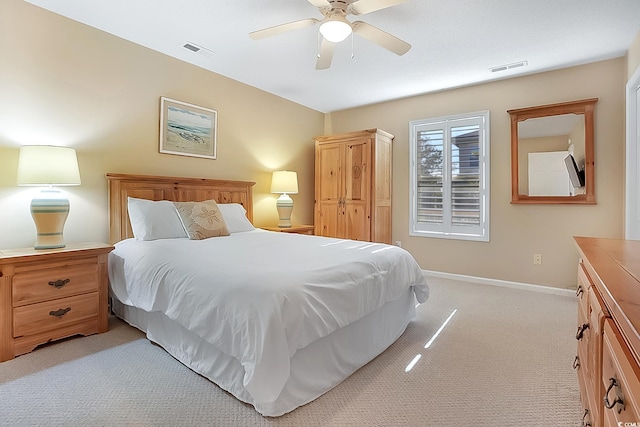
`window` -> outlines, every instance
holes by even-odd
[[[410,121],[410,169],[411,175],[410,190],[410,235],[416,236],[485,241],[489,241],[489,111],[429,119]]]

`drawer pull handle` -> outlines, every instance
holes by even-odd
[[[49,285],[59,289],[66,285],[66,284],[70,282],[70,279],[68,278],[66,279],[59,279],[55,281],[49,281]]]
[[[589,410],[587,409],[585,409],[585,411],[583,415],[582,423],[582,427],[591,427],[592,425],[589,416],[589,419],[586,419],[589,414]]]
[[[69,307],[62,309],[62,308],[55,311],[51,311],[50,310],[49,315],[59,318],[61,318],[65,315],[70,311],[71,311],[71,307]]]
[[[589,328],[589,324],[587,323],[586,323],[579,327],[578,328],[576,335],[576,340],[580,340],[583,338],[584,332],[585,330]]]
[[[577,289],[576,294],[577,297],[581,295],[580,294],[584,292],[582,287],[580,284]]]
[[[579,357],[576,354],[573,364],[573,369],[576,369],[580,367]]]
[[[611,390],[614,386],[620,386],[616,378],[610,378],[610,384],[606,391],[604,399],[604,404],[607,409],[611,409],[618,404],[622,404],[622,408],[617,409],[619,414],[624,408],[624,400],[620,396],[616,396],[614,400],[610,404],[609,400],[608,395]]]

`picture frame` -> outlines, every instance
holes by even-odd
[[[198,106],[161,96],[160,109],[160,132],[159,149],[160,153],[212,159],[216,159],[217,153],[217,111],[212,109]]]

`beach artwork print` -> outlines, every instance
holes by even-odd
[[[161,102],[160,153],[174,154],[215,159],[216,153],[217,111],[162,97]]]

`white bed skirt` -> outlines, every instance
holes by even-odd
[[[400,337],[415,314],[415,298],[413,289],[409,288],[400,298],[389,302],[363,318],[324,337],[297,351],[292,357],[290,363],[290,376],[282,392],[274,402],[256,402],[243,386],[244,369],[239,362],[159,312],[147,312],[125,304],[112,297],[112,309],[117,316],[147,334],[148,339],[160,345],[170,354],[189,368],[207,378],[242,401],[254,406],[259,413],[265,416],[280,416],[315,399],[331,389],[382,352]]]

